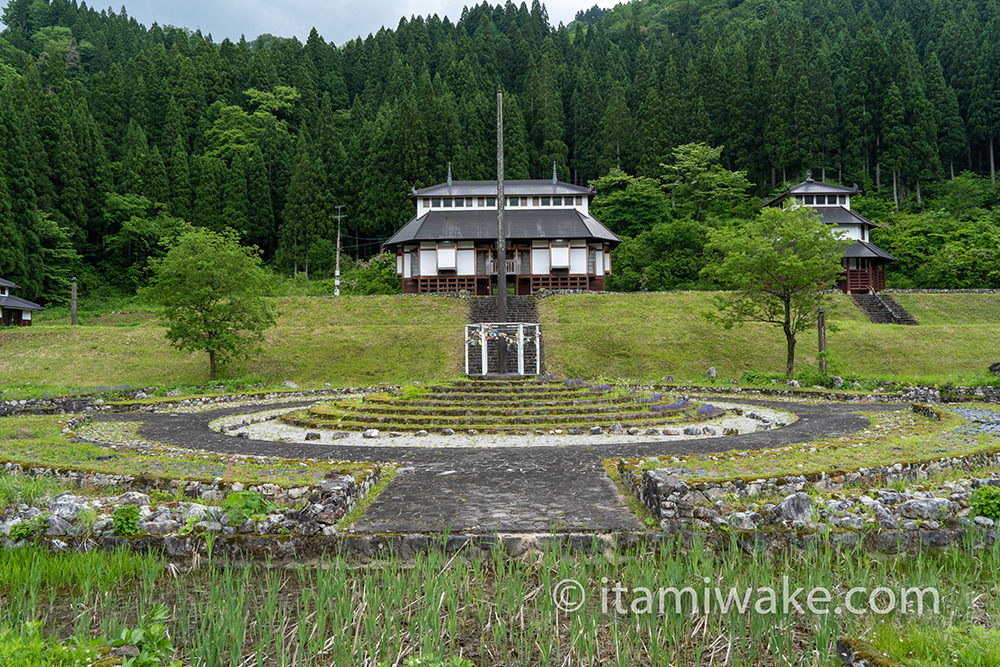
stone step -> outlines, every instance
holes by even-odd
[[[883,294],[856,294],[851,296],[852,301],[869,319],[872,323],[881,324],[894,324],[912,326],[919,325],[918,321],[890,296]]]

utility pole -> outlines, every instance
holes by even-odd
[[[71,325],[75,326],[78,324],[77,311],[77,278],[72,276],[71,283]]]
[[[502,88],[498,84],[497,95],[497,221],[498,225],[497,248],[497,318],[500,323],[506,322],[507,318],[506,298],[507,294],[506,277],[506,245],[504,221],[504,210],[505,206],[504,191],[503,121],[502,98]],[[506,374],[506,346],[503,338],[498,338],[499,373]]]
[[[498,321],[506,322],[506,245],[504,219],[505,200],[504,195],[504,167],[502,89],[498,85],[497,96],[497,218],[498,226],[497,249],[497,288],[498,292],[497,311]]]
[[[824,308],[820,307],[818,313],[818,335],[819,367],[821,374],[826,375],[827,367],[826,348],[826,318]]]
[[[337,237],[336,254],[335,277],[335,291],[334,296],[340,296],[340,265],[341,243],[341,225],[342,219],[347,217],[341,212],[344,207],[343,205],[337,205]]]

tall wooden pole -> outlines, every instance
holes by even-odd
[[[73,277],[71,281],[71,325],[78,325],[77,310],[77,278]]]
[[[497,288],[498,292],[497,315],[499,322],[505,322],[507,318],[506,297],[506,244],[504,222],[505,199],[504,194],[504,166],[502,89],[498,85],[497,96],[497,217],[498,225],[497,248]]]
[[[504,219],[505,198],[504,193],[503,121],[502,88],[498,85],[497,94],[497,219],[498,227],[496,260],[497,272],[497,316],[498,322],[507,322],[506,245]],[[504,339],[497,338],[498,350],[499,373],[506,374],[506,347]]]
[[[825,311],[821,306],[818,313],[818,342],[819,360],[818,358],[820,372],[825,376],[827,368],[826,349],[826,334]]]

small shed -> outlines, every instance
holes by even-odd
[[[21,289],[18,284],[0,277],[0,326],[30,326],[32,322],[32,312],[43,310],[42,306],[11,294],[11,290]]]

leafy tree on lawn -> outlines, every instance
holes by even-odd
[[[630,176],[617,167],[612,167],[608,174],[590,182],[598,194],[592,205],[592,212],[618,235],[634,236],[670,219],[671,215],[670,201],[654,179],[650,178]]]
[[[796,335],[814,325],[818,307],[825,298],[821,291],[832,286],[841,271],[840,257],[847,242],[841,238],[808,207],[784,209],[770,207],[762,210],[760,215],[742,225],[711,230],[706,250],[710,258],[701,275],[731,287],[733,291],[716,297],[717,312],[705,314],[708,318],[728,329],[739,323],[762,322],[782,327],[787,346],[786,374],[793,375]]]
[[[271,283],[271,274],[263,267],[257,248],[240,247],[238,234],[230,229],[220,233],[194,228],[179,236],[164,258],[152,261],[153,277],[151,284],[143,290],[145,298],[162,306],[168,326],[166,337],[177,349],[208,352],[210,379],[216,379],[216,364],[235,357],[247,357],[257,349],[264,336],[264,332],[276,323],[275,305],[263,297]]]

